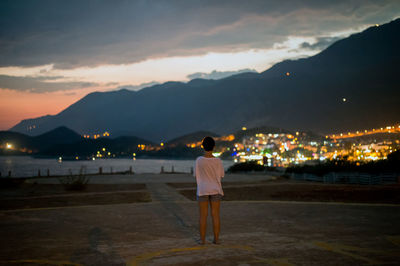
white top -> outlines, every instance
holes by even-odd
[[[213,195],[218,194],[224,195],[221,184],[221,180],[224,176],[224,170],[222,162],[219,158],[209,158],[201,156],[196,159],[195,166],[194,176],[196,177],[197,187],[197,196],[209,195]]]

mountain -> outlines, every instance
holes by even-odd
[[[83,139],[80,135],[73,131],[68,128],[62,126],[45,133],[38,136],[33,137],[22,134],[17,132],[7,131],[0,131],[0,143],[10,143],[14,150],[27,150],[24,152],[33,153],[45,150],[53,146],[66,144],[67,145],[77,142]]]
[[[33,138],[33,141],[39,144],[42,150],[55,145],[64,144],[71,144],[79,141],[83,139],[81,135],[78,134],[70,129],[66,127],[62,126],[40,135]]]
[[[141,148],[137,145],[154,145],[153,142],[132,136],[123,136],[112,139],[110,138],[86,139],[70,129],[66,127],[60,127],[35,137],[30,136],[16,132],[8,131],[0,131],[0,154],[19,154],[30,153],[38,155],[55,156],[65,155],[68,156],[89,156],[96,155],[97,151],[101,151],[102,155],[104,153],[103,148],[107,148],[106,153],[109,153],[123,155],[132,155],[133,152],[137,152]],[[7,149],[6,144],[7,143],[12,145],[12,149]]]
[[[98,92],[89,94],[57,115],[25,120],[14,126],[11,130],[32,135],[37,135],[57,127],[64,125],[82,134],[92,134],[107,131],[114,137],[124,132],[160,143],[191,132],[207,130],[219,134],[237,131],[243,126],[248,127],[272,126],[297,131],[312,131],[322,134],[384,126],[398,123],[400,119],[400,91],[397,86],[400,82],[400,18],[387,24],[372,27],[335,43],[317,55],[304,59],[283,61],[261,73],[244,73],[217,80],[194,79],[187,83],[177,82],[169,82],[135,91],[122,90],[102,93]]]
[[[198,131],[196,132],[195,132],[178,137],[171,140],[166,143],[167,146],[173,146],[171,147],[178,146],[185,146],[186,144],[198,142],[200,141],[207,136],[218,137],[220,136],[216,134],[211,132],[205,131]]]
[[[32,137],[26,135],[21,133],[8,131],[0,131],[0,150],[0,154],[4,154],[1,151],[3,150],[7,150],[7,144],[11,145],[12,149],[20,150],[24,148],[26,148],[28,153],[28,150],[32,150],[36,148],[35,147],[33,140],[32,142]]]
[[[67,156],[72,157],[79,156],[90,157],[95,156],[99,152],[105,157],[109,157],[115,154],[119,156],[132,156],[133,153],[137,153],[141,150],[137,145],[153,145],[154,143],[140,138],[134,137],[124,137],[126,136],[113,139],[109,138],[89,139],[82,139],[79,141],[72,143],[55,145],[51,147],[40,152],[41,155],[52,156]],[[107,153],[110,152],[110,155]]]
[[[82,137],[75,132],[65,127],[60,127],[35,137],[29,136],[17,132],[5,131],[0,131],[0,155],[24,155],[29,154],[54,158],[75,159],[77,157],[81,159],[92,159],[93,157],[108,158],[118,157],[129,158],[135,157],[138,158],[195,158],[204,153],[199,147],[195,148],[186,147],[184,140],[190,141],[200,133],[194,133],[177,139],[178,142],[172,142],[176,145],[165,145],[164,147],[144,139],[132,136],[123,136],[115,138],[108,138],[87,139]],[[11,145],[10,149],[7,145]]]
[[[261,127],[247,128],[244,130],[240,130],[234,133],[233,134],[236,140],[240,142],[242,141],[244,137],[249,137],[253,136],[258,133],[268,134],[272,133],[273,134],[282,134],[280,133],[287,134],[295,134],[295,133],[284,129],[272,127],[268,127],[265,126]]]

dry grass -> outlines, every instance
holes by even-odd
[[[116,204],[127,203],[150,202],[151,198],[150,193],[141,191],[143,192],[122,192],[107,194],[98,194],[86,195],[84,194],[76,196],[57,196],[36,198],[26,199],[4,199],[0,200],[0,210],[17,209],[38,208],[61,207],[79,206],[92,205],[101,205]]]
[[[228,201],[261,200],[301,201],[315,201],[338,202],[380,203],[391,203],[400,204],[400,185],[380,186],[339,185],[321,184],[315,184],[293,183],[291,184],[261,184],[257,186],[228,187],[224,188],[224,200]],[[195,189],[185,189],[178,191],[183,195],[191,200],[195,200]]]
[[[151,202],[151,197],[144,184],[88,184],[85,191],[65,191],[64,186],[60,184],[25,184],[17,188],[1,190],[0,209],[4,210],[9,209],[34,208],[57,207],[91,205],[115,204],[126,203]]]

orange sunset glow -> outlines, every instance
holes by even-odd
[[[24,119],[42,116],[49,114],[56,114],[81,98],[90,91],[84,90],[69,93],[61,92],[44,93],[44,94],[21,92],[9,90],[0,90],[0,124],[2,129],[7,129],[13,126],[20,121]]]

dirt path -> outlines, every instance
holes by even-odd
[[[184,233],[184,235],[195,240],[197,239],[196,217],[191,216],[182,208],[182,204],[190,202],[190,200],[180,194],[173,188],[169,186],[164,183],[147,183],[146,186],[151,194],[152,202],[159,203],[158,205],[153,205],[154,210],[155,209],[154,213],[158,216],[159,219],[164,219],[178,230]]]
[[[189,201],[187,198],[183,196],[179,193],[173,188],[164,183],[146,183],[146,186],[149,191],[151,195],[153,203],[154,202],[163,202],[168,203],[176,201]]]

